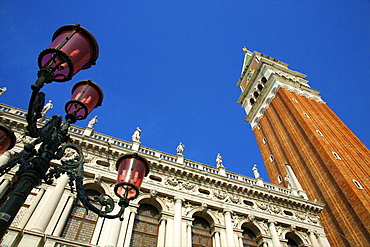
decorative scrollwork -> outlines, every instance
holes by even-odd
[[[187,182],[185,183],[183,183],[182,186],[184,189],[189,190],[193,190],[195,188],[195,184],[194,184]]]
[[[169,185],[174,187],[178,185],[179,183],[179,181],[175,178],[170,178],[166,180],[166,183]]]
[[[227,193],[222,192],[224,191],[214,190],[213,195],[217,198],[221,200],[223,200],[227,197]]]
[[[115,205],[113,198],[108,195],[104,194],[96,196],[92,197],[94,198],[89,197],[83,187],[83,178],[79,176],[77,176],[75,180],[76,182],[76,188],[78,196],[81,202],[87,210],[90,210],[97,214],[101,217],[107,218],[111,218],[111,219],[119,217],[120,217],[121,222],[123,220],[122,216],[125,209],[128,205],[129,201],[128,199],[121,198],[118,204],[120,206],[120,210],[116,215],[112,215],[108,214],[111,213],[114,209],[114,203]],[[101,205],[101,209],[99,209],[92,204],[91,202],[97,202]]]
[[[240,201],[240,197],[237,195],[230,195],[229,197],[230,201],[236,204],[238,204]]]

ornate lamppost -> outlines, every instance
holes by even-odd
[[[90,198],[83,189],[83,169],[84,157],[80,147],[74,144],[68,134],[69,126],[79,120],[85,119],[92,110],[101,105],[103,98],[103,92],[97,84],[89,80],[81,81],[74,85],[71,98],[65,105],[66,116],[63,124],[61,116],[56,115],[40,129],[37,125],[38,120],[42,117],[41,113],[45,100],[45,94],[39,91],[46,84],[54,81],[61,82],[71,80],[74,75],[81,70],[87,69],[94,65],[98,57],[98,45],[94,37],[84,28],[78,24],[63,26],[54,33],[51,45],[40,53],[38,60],[39,69],[37,81],[31,87],[32,91],[27,114],[27,135],[35,139],[0,168],[0,176],[19,164],[19,168],[15,175],[19,177],[16,188],[9,196],[6,202],[0,209],[0,239],[4,236],[11,223],[33,188],[44,182],[50,184],[64,172],[70,177],[69,183],[72,189],[75,181],[78,197],[86,209],[93,211],[101,217],[112,218],[122,217],[124,210],[128,205],[130,200],[134,199],[138,196],[140,187],[144,177],[149,173],[149,164],[147,160],[136,153],[122,156],[117,162],[118,177],[114,190],[116,195],[120,198],[118,204],[120,208],[119,212],[114,215],[109,214],[114,210],[114,200],[108,195],[101,195]],[[12,131],[7,127],[0,125],[0,154],[14,146],[15,142],[15,137]],[[73,159],[67,160],[61,159],[67,151],[72,149],[76,153]],[[61,166],[53,166],[50,160],[60,160]],[[93,205],[92,201],[100,203],[102,207],[99,209]]]

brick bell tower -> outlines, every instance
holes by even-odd
[[[370,246],[370,151],[324,102],[321,98],[320,92],[310,87],[305,75],[288,68],[288,64],[267,56],[258,52],[252,52],[244,48],[245,57],[241,76],[237,84],[242,92],[238,102],[245,109],[247,116],[245,120],[250,123],[258,144],[269,176],[272,183],[290,186],[286,162],[294,172],[303,190],[307,191],[307,197],[326,204],[321,216],[331,246]]]

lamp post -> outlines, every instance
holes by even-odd
[[[83,169],[84,157],[80,147],[72,143],[68,133],[69,126],[79,120],[85,119],[92,110],[101,105],[103,98],[103,93],[99,86],[90,80],[81,81],[74,85],[71,98],[65,105],[66,116],[63,124],[61,116],[55,115],[41,128],[37,128],[37,121],[42,117],[41,113],[45,100],[45,94],[39,90],[46,84],[54,81],[61,82],[71,80],[73,76],[81,70],[87,69],[94,65],[98,57],[98,45],[94,37],[85,29],[78,24],[63,26],[54,33],[51,45],[40,53],[38,60],[39,69],[37,81],[31,86],[32,92],[29,103],[27,117],[27,135],[35,139],[0,168],[0,175],[4,174],[17,165],[20,166],[15,176],[19,176],[17,186],[0,209],[0,239],[2,238],[32,189],[43,181],[49,184],[53,183],[53,178],[58,178],[62,173],[66,173],[70,179],[69,183],[72,189],[75,181],[78,197],[86,208],[96,213],[101,217],[112,218],[122,217],[124,210],[128,205],[130,200],[134,199],[138,196],[140,187],[144,177],[149,173],[149,163],[142,157],[136,154],[126,155],[120,158],[117,163],[118,174],[117,183],[114,190],[119,199],[118,204],[121,208],[116,215],[110,215],[114,207],[114,200],[108,195],[101,195],[90,198],[86,193],[83,187]],[[0,124],[0,153],[10,149],[15,145],[15,137],[12,130]],[[72,149],[76,155],[70,160],[61,160],[65,153]],[[53,166],[50,162],[54,159],[61,161],[62,166]],[[91,201],[101,203],[101,210],[94,206]]]

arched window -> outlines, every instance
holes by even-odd
[[[210,225],[207,220],[201,217],[195,216],[194,218],[192,230],[192,247],[202,247],[206,246],[208,247],[212,247],[212,241],[211,236]]]
[[[63,230],[61,237],[68,239],[85,243],[90,243],[91,239],[93,235],[98,218],[98,215],[93,212],[88,212],[78,199],[73,207],[67,222]],[[101,193],[95,190],[85,189],[88,196],[100,195]],[[100,205],[95,205],[98,209]]]
[[[292,232],[288,232],[285,237],[286,240],[288,240],[287,242],[287,246],[290,247],[294,247],[303,246],[304,244],[302,240],[296,234]]]
[[[253,231],[248,228],[244,227],[242,227],[243,232],[242,235],[242,239],[243,247],[256,246],[258,246],[257,242],[256,238],[257,239],[256,235]]]
[[[298,247],[298,245],[292,238],[288,237],[285,238],[288,240],[287,245],[289,247]]]
[[[135,218],[131,240],[130,246],[157,246],[157,242],[159,223],[159,213],[157,209],[153,206],[149,204],[142,204],[139,208]]]

